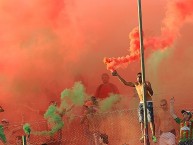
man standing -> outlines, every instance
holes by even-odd
[[[143,101],[143,89],[142,78],[142,74],[140,73],[137,74],[137,82],[128,82],[123,79],[118,73],[119,72],[115,71],[111,74],[114,76],[117,76],[122,83],[127,86],[131,87],[135,87],[136,90],[140,101],[138,109],[139,121],[141,125],[142,138],[141,136],[140,140],[143,144],[144,138],[144,118]],[[150,82],[146,81],[144,84],[144,88],[146,93],[147,111],[147,116],[149,124],[150,122],[150,126],[152,133],[152,138],[153,142],[157,142],[157,138],[155,136],[155,130],[154,119],[153,108],[153,104],[152,100],[153,92]]]
[[[192,113],[190,111],[182,110],[181,113],[183,114],[183,118],[182,119],[177,116],[174,112],[174,98],[175,97],[171,98],[170,103],[170,112],[173,118],[176,122],[176,123],[180,124],[180,136],[179,145],[192,145],[193,143],[193,120],[191,120],[192,116]]]
[[[158,112],[158,126],[160,133],[159,145],[176,145],[176,133],[174,127],[174,121],[171,115],[170,116],[170,112],[167,101],[166,99],[162,99],[160,102],[160,110]]]
[[[104,99],[108,97],[110,93],[117,94],[119,94],[119,91],[117,87],[113,84],[109,82],[109,75],[107,73],[103,73],[101,76],[101,78],[103,83],[98,86],[97,89],[95,93],[95,97],[100,99]]]

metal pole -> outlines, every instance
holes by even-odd
[[[22,135],[22,145],[27,145],[26,138],[25,134],[23,137]]]
[[[138,0],[138,18],[139,28],[140,44],[140,49],[141,65],[142,80],[143,88],[143,101],[144,117],[144,145],[150,145],[148,134],[148,128],[147,115],[147,111],[146,96],[146,90],[144,89],[145,77],[145,70],[144,57],[144,53],[143,38],[142,20],[142,15],[141,4],[141,0]]]

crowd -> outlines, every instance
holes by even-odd
[[[147,116],[147,120],[149,124],[151,131],[151,138],[152,142],[157,143],[160,145],[177,145],[175,144],[184,145],[193,145],[193,127],[192,112],[183,109],[181,110],[182,116],[181,118],[175,114],[174,108],[175,100],[173,96],[169,101],[163,98],[159,101],[160,109],[156,110],[156,114],[154,113],[153,98],[154,93],[150,81],[142,82],[142,74],[138,72],[136,82],[129,82],[122,78],[118,72],[114,71],[112,75],[118,78],[124,85],[135,88],[139,99],[138,111],[138,115],[139,121],[141,128],[141,137],[139,137],[139,142],[144,143],[142,142],[146,141],[144,122],[144,98],[143,93],[146,98]],[[107,73],[101,74],[102,83],[97,88],[95,94],[85,101],[82,107],[83,111],[82,117],[80,123],[84,128],[83,134],[87,137],[88,141],[87,145],[110,145],[111,141],[110,141],[107,132],[100,132],[99,128],[101,121],[98,116],[100,109],[99,102],[109,97],[110,94],[118,94],[120,93],[116,85],[115,85],[109,81],[110,77]],[[9,121],[6,119],[2,119],[0,127],[0,139],[3,144],[10,144],[6,137],[6,132],[9,128]],[[58,116],[62,118],[68,112],[72,110],[74,106],[73,105],[69,108],[65,108],[58,110],[54,113],[58,114]],[[60,127],[56,132],[60,137],[60,141],[56,144],[62,145],[62,132]],[[16,136],[16,144],[22,144],[22,136]],[[52,101],[50,105],[57,106],[56,102]],[[175,123],[179,124],[178,130],[175,127]],[[0,105],[0,112],[4,112],[4,110]],[[44,143],[44,145],[48,145],[50,143]],[[30,138],[30,136],[27,137]]]

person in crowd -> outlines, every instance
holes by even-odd
[[[157,115],[158,122],[157,127],[159,130],[160,136],[159,141],[159,145],[176,145],[176,131],[174,125],[175,122],[174,121],[171,115],[170,114],[170,110],[168,106],[167,100],[165,99],[161,99],[160,103],[159,104],[160,106],[160,110],[158,110]]]
[[[117,76],[120,81],[125,85],[130,87],[134,87],[136,90],[140,101],[138,109],[139,121],[141,125],[142,138],[141,136],[140,140],[143,144],[144,140],[144,118],[143,101],[143,87],[144,87],[146,95],[147,109],[147,118],[150,125],[150,126],[152,133],[152,138],[153,142],[157,142],[157,139],[155,135],[155,127],[154,120],[153,103],[152,98],[153,94],[153,90],[151,86],[151,83],[147,81],[143,84],[142,81],[142,74],[140,73],[137,74],[137,81],[135,82],[128,82],[121,77],[116,70],[112,73],[113,76]]]
[[[183,116],[182,118],[179,117],[175,114],[174,109],[174,104],[175,100],[173,96],[170,100],[170,111],[171,115],[176,122],[177,123],[180,125],[180,136],[179,145],[192,145],[193,143],[193,120],[191,119],[192,117],[192,113],[189,111],[185,110],[181,110],[181,112]]]
[[[107,73],[103,73],[101,76],[102,81],[102,85],[101,83],[97,88],[94,96],[99,99],[104,99],[110,96],[108,95],[112,93],[115,94],[119,94],[119,90],[118,90],[117,86],[112,83],[110,83],[110,78],[108,74]]]

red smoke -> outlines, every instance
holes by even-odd
[[[130,62],[137,60],[139,57],[140,53],[140,49],[139,49],[140,47],[139,42],[140,44],[139,37],[139,33],[138,28],[134,28],[130,34],[129,36],[130,42],[130,55],[125,56],[127,57],[110,58],[104,58],[104,63],[107,64],[107,69],[112,71],[120,67],[124,68],[127,67],[128,63],[132,63]]]
[[[0,2],[0,22],[1,20],[0,29],[1,34],[0,37],[0,52],[1,56],[0,61],[0,81],[1,85],[0,94],[1,105],[5,108],[6,112],[10,112],[10,110],[17,110],[19,114],[13,114],[19,117],[12,118],[21,120],[19,115],[27,110],[24,106],[26,104],[37,109],[45,109],[47,106],[49,101],[53,99],[55,100],[59,100],[60,92],[73,82],[67,78],[71,77],[70,70],[71,66],[66,64],[72,64],[79,60],[81,52],[77,50],[83,47],[82,42],[84,38],[80,30],[76,25],[76,21],[72,21],[74,15],[69,15],[66,6],[71,7],[72,4],[62,0],[36,0],[28,1],[18,0],[14,2],[5,0]],[[30,119],[29,117],[24,119]]]
[[[128,41],[127,39],[128,31],[137,25],[137,8],[136,1],[122,0],[124,1],[100,0],[28,0],[29,1],[19,0],[15,1],[9,0],[1,0],[0,5],[0,86],[0,104],[6,111],[1,114],[0,118],[12,119],[19,122],[23,113],[25,117],[24,120],[34,120],[38,116],[28,109],[30,107],[36,110],[45,110],[51,100],[59,101],[60,94],[63,89],[72,87],[75,81],[82,81],[86,87],[86,91],[92,95],[96,90],[97,86],[101,83],[101,74],[105,72],[109,73],[104,67],[102,60],[105,56],[121,56],[127,53],[125,49],[122,50],[118,48],[128,48]],[[167,16],[164,20],[162,31],[162,37],[155,38],[150,41],[148,32],[144,29],[145,35],[144,43],[148,40],[148,44],[152,47],[158,48],[158,46],[173,44],[173,41],[180,35],[178,30],[189,17],[192,12],[192,1],[181,1],[185,4],[176,6],[172,5],[173,11],[180,7],[185,16],[175,13],[167,12]],[[150,29],[155,32],[162,18],[163,8],[167,0],[150,0],[143,3],[144,12],[143,19],[144,28]],[[129,56],[125,57],[120,57],[116,62],[112,59],[108,59],[112,62],[112,67],[118,68],[120,62],[126,62],[121,65],[125,68],[129,63],[139,59],[139,40],[138,33],[135,28],[129,36],[134,40],[130,42]],[[117,79],[111,77],[111,82],[117,84],[121,94],[128,94],[128,88],[120,84]],[[135,66],[130,71],[130,75],[136,73]],[[186,56],[191,54],[191,49],[187,49]],[[189,64],[189,68],[193,67],[188,63],[192,61],[187,60],[186,64]],[[191,28],[187,26],[187,31],[190,32]],[[192,38],[191,33],[188,32],[189,38]],[[178,22],[173,21],[178,17]],[[164,43],[159,43],[161,38]],[[167,17],[172,19],[168,22]],[[164,28],[170,29],[165,32]],[[167,32],[169,37],[165,37]],[[174,66],[179,67],[179,63]],[[154,21],[151,26],[151,21]],[[187,42],[191,41],[187,39]],[[144,48],[149,49],[149,47]]]
[[[176,0],[178,1],[173,1],[169,2],[166,13],[166,17],[163,21],[163,25],[161,29],[161,36],[157,37],[153,37],[147,38],[144,39],[144,48],[150,48],[154,50],[166,49],[172,45],[173,45],[174,41],[178,38],[180,34],[180,30],[184,23],[192,19],[193,17],[193,1],[191,0]],[[130,54],[125,57],[111,58],[104,58],[104,62],[107,66],[108,70],[112,71],[120,67],[123,68],[133,61],[138,60],[140,55],[139,48],[140,47],[139,42],[139,36],[138,29],[134,28],[129,35],[130,41],[130,45],[129,52]]]
[[[113,58],[109,58],[109,70],[120,68],[120,62],[122,67],[127,67],[128,64],[139,59],[139,41],[138,32],[136,28],[131,31],[130,38],[130,44],[128,44],[128,31],[137,26],[137,1],[125,0],[38,0],[0,0],[0,104],[6,111],[0,114],[0,120],[3,118],[9,119],[10,123],[19,122],[27,122],[41,119],[51,100],[58,101],[62,90],[73,86],[74,81],[82,81],[86,87],[87,94],[93,95],[97,87],[101,82],[101,74],[105,72],[109,73],[101,60],[106,56],[123,56],[128,53],[127,57]],[[176,105],[182,103],[191,106],[192,98],[193,62],[192,51],[193,41],[193,30],[192,25],[184,25],[185,22],[192,22],[192,16],[193,4],[192,0],[144,0],[142,6],[143,10],[144,42],[147,54],[152,51],[149,50],[165,49],[173,44],[177,47],[169,57],[163,60],[157,68],[156,66],[155,81],[160,83],[155,83],[151,74],[155,69],[146,74],[151,77],[147,80],[151,81],[155,94],[153,100],[156,101],[160,97],[165,97],[169,98],[173,95],[176,99]],[[132,98],[135,94],[132,88],[126,87],[120,83],[118,79],[114,77],[110,77],[110,81],[118,86],[121,95],[125,96],[119,106],[124,109],[132,108],[136,108],[138,104],[138,98]],[[116,116],[112,117],[113,124],[117,124],[114,129],[122,129],[118,138],[111,138],[116,140],[120,137],[129,141],[128,135],[133,134],[128,129],[124,131],[125,128],[135,129],[137,134],[140,129],[132,128],[132,121],[136,122],[137,118],[132,117],[122,118]],[[132,63],[129,69],[122,70],[121,74],[127,81],[135,81],[135,74],[139,71],[139,67],[138,63]],[[67,135],[67,138],[75,132],[75,136],[80,135],[78,129],[73,131],[69,129],[71,133]],[[111,135],[115,130],[110,126],[105,126]],[[166,2],[169,2],[164,20],[163,18]],[[80,125],[71,123],[69,127],[74,126],[80,129]],[[74,110],[75,114],[80,114],[81,110]],[[129,53],[127,51],[128,45],[130,46]],[[160,24],[163,24],[160,32]],[[148,37],[150,36],[160,36],[158,37]],[[103,125],[108,125],[108,121]],[[147,64],[147,70],[149,69]]]

